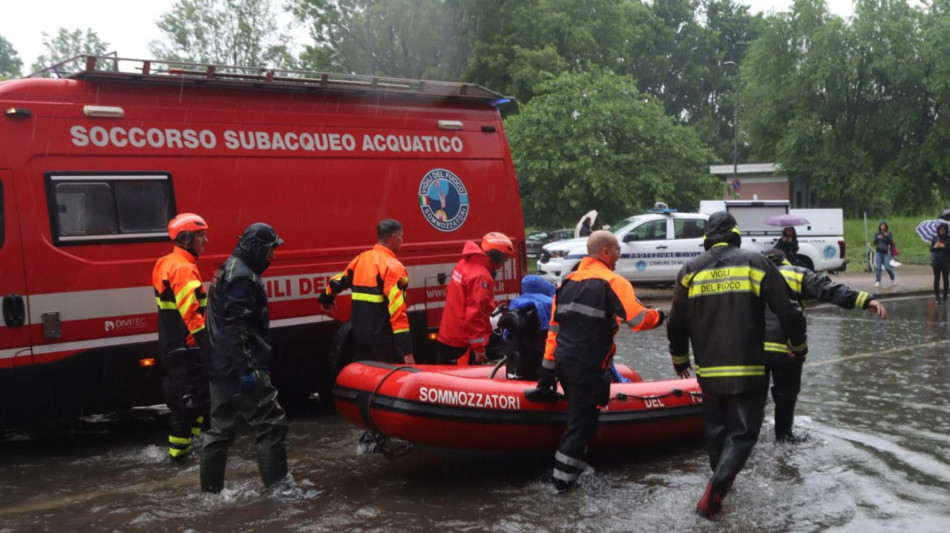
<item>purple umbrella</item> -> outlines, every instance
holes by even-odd
[[[783,214],[770,217],[765,220],[763,224],[771,226],[779,227],[802,226],[810,224],[808,220],[801,216],[790,214]]]

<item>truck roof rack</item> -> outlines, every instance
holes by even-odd
[[[299,70],[205,64],[172,61],[120,58],[113,55],[79,55],[32,74],[31,78],[58,78],[135,83],[205,86],[224,88],[313,93],[368,94],[382,96],[408,96],[430,98],[442,98],[503,103],[510,98],[476,84],[395,78],[375,76],[336,74]]]

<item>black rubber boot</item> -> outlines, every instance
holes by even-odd
[[[266,452],[260,452],[258,455],[258,465],[260,474],[265,488],[270,487],[279,482],[287,475],[288,470],[287,463],[286,446],[282,443],[269,448]]]
[[[206,448],[202,450],[200,465],[200,485],[203,492],[219,493],[223,489],[227,459],[227,450],[222,450],[210,452]]]
[[[697,504],[696,509],[698,514],[710,520],[721,512],[721,504],[723,497],[723,495],[713,492],[713,484],[710,482],[707,486],[704,494]]]

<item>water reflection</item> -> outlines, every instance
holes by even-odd
[[[314,532],[433,531],[539,532],[544,531],[943,531],[948,517],[950,436],[947,432],[950,404],[946,390],[950,328],[946,308],[923,298],[887,302],[891,320],[883,322],[864,312],[821,307],[809,311],[810,351],[795,425],[812,437],[800,447],[774,443],[771,438],[771,408],[758,447],[726,503],[724,515],[713,524],[691,513],[710,473],[702,444],[692,442],[597,454],[591,458],[592,470],[581,477],[578,490],[558,497],[548,483],[552,463],[548,454],[462,453],[419,448],[399,460],[355,453],[359,431],[331,413],[295,418],[289,437],[289,453],[296,490],[272,493],[260,489],[251,437],[244,434],[232,450],[225,492],[214,496],[197,493],[198,462],[167,465],[161,445],[165,426],[159,421],[142,420],[95,429],[67,440],[6,442],[0,450],[0,520],[3,530],[242,531],[286,530]],[[647,380],[673,376],[664,331],[619,334],[619,360],[637,368]]]

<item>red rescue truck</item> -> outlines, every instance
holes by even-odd
[[[523,222],[516,178],[497,105],[502,96],[477,85],[83,56],[70,61],[79,67],[61,78],[37,77],[0,82],[0,294],[4,300],[0,334],[0,425],[7,426],[160,403],[160,369],[156,367],[156,302],[149,280],[156,259],[172,250],[165,224],[179,212],[197,212],[208,221],[210,242],[198,265],[206,282],[230,254],[242,229],[257,220],[271,224],[286,242],[265,274],[275,343],[274,377],[285,401],[328,389],[347,353],[349,297],[340,297],[333,317],[324,313],[314,297],[356,254],[374,245],[377,220],[395,217],[405,226],[405,242],[400,255],[410,274],[409,311],[417,360],[430,360],[445,298],[445,284],[465,242],[495,230],[509,235],[520,252],[496,277],[496,300],[516,297],[526,265]]]

